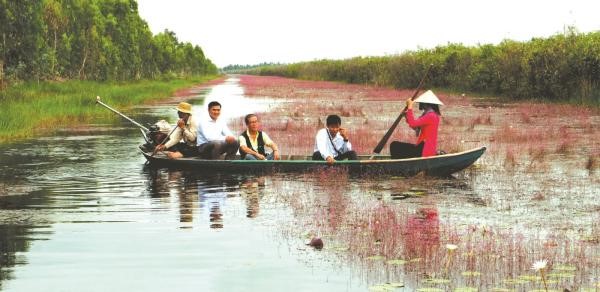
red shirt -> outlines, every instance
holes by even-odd
[[[430,111],[426,113],[422,116],[415,120],[412,109],[408,109],[406,113],[406,120],[409,126],[413,129],[419,127],[421,128],[420,134],[417,140],[417,145],[424,141],[424,146],[422,154],[423,157],[432,156],[436,155],[437,143],[437,138],[439,123],[439,117],[435,111]]]

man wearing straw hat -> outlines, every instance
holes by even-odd
[[[437,140],[439,123],[441,114],[439,106],[443,104],[431,90],[428,90],[413,101],[411,98],[406,101],[407,112],[406,110],[406,120],[409,126],[415,130],[418,137],[416,144],[406,143],[395,141],[390,144],[390,154],[392,159],[398,159],[416,157],[422,157],[433,156],[437,154]],[[414,102],[419,103],[419,109],[423,111],[422,115],[419,118],[415,119],[412,108]]]
[[[173,159],[177,158],[194,156],[198,155],[196,144],[197,132],[197,127],[192,115],[192,105],[186,102],[180,102],[176,108],[179,119],[177,123],[177,129],[175,129],[169,137],[169,141],[164,144],[156,146],[156,151],[168,151],[167,154],[169,158]]]

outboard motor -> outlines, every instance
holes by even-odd
[[[167,121],[163,120],[159,120],[159,121],[149,127],[149,131],[146,134],[147,138],[147,142],[139,148],[146,152],[151,151],[158,145],[165,140],[171,129],[171,125]],[[165,143],[169,140],[167,139]]]

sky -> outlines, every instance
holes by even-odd
[[[505,39],[527,41],[534,37],[546,37],[564,32],[570,25],[580,32],[600,31],[600,0],[549,0],[545,1],[531,0],[422,0],[416,1],[388,0],[171,0],[138,0],[139,15],[146,21],[154,35],[167,29],[176,33],[179,41],[199,45],[209,59],[219,67],[235,64],[245,65],[266,62],[290,63],[323,59],[343,59],[360,56],[378,56],[400,54],[407,51],[433,47],[450,43],[461,43],[465,45],[496,44]]]

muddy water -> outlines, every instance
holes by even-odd
[[[53,136],[0,146],[0,291],[167,291],[176,289],[180,291],[362,291],[384,282],[404,282],[406,292],[427,286],[413,278],[424,273],[417,269],[395,267],[375,262],[380,239],[372,240],[373,252],[360,255],[363,247],[352,246],[364,232],[353,234],[348,224],[363,225],[349,216],[362,217],[364,207],[380,210],[383,203],[412,214],[422,207],[438,210],[441,222],[450,222],[458,231],[464,226],[485,224],[500,229],[518,229],[534,237],[562,230],[576,238],[593,236],[598,182],[597,176],[568,168],[562,165],[548,167],[556,171],[500,174],[485,157],[480,165],[451,180],[407,179],[392,177],[349,177],[343,173],[275,174],[269,176],[200,174],[194,172],[149,168],[135,148],[141,141],[139,131],[124,122],[118,125],[92,125],[84,130],[66,129]],[[236,119],[249,112],[270,110],[271,101],[245,97],[235,78],[189,97],[197,115],[202,114],[206,101],[217,100],[223,104],[223,117]],[[169,105],[138,108],[126,113],[135,119],[147,124],[162,118],[174,122],[175,113]],[[325,249],[318,252],[305,244],[312,235],[325,238]],[[585,273],[584,287],[593,287],[599,273],[593,271]],[[597,248],[591,251],[593,268],[600,258]],[[501,286],[504,275],[499,274],[496,284],[482,287]],[[376,227],[380,221],[372,220],[364,224]],[[443,267],[444,259],[433,264]],[[522,271],[502,271],[519,275]],[[448,242],[448,238],[441,237],[441,244]],[[529,180],[514,180],[521,175]]]

